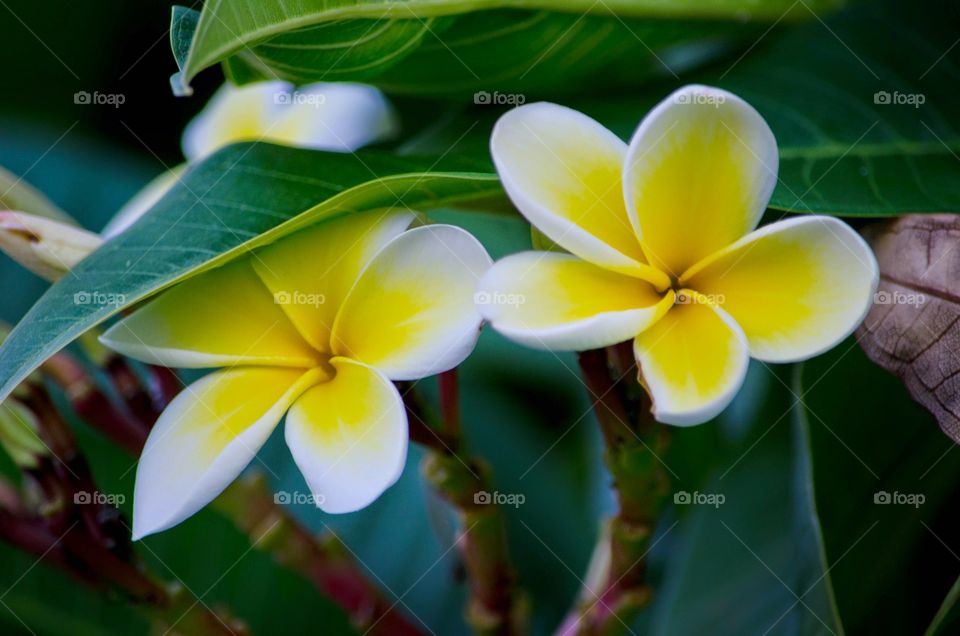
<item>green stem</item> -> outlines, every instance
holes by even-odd
[[[214,506],[238,527],[249,535],[254,546],[272,556],[278,563],[300,574],[313,583],[320,592],[333,600],[345,610],[357,630],[371,636],[420,636],[423,632],[415,626],[363,574],[345,546],[332,534],[316,538],[274,501],[274,495],[262,474],[252,473],[238,479],[214,501]]]
[[[632,405],[626,402],[623,392],[612,377],[607,352],[601,349],[579,353],[579,361],[605,442],[605,462],[611,474],[618,504],[618,512],[609,522],[609,556],[605,581],[597,597],[588,600],[576,618],[576,632],[588,634],[622,634],[649,603],[652,593],[646,581],[646,559],[657,518],[669,493],[669,480],[658,457],[667,443],[665,427],[655,426],[649,415],[649,404]],[[623,363],[622,356],[613,356],[618,378],[628,374],[632,369],[620,369]]]
[[[43,444],[31,446],[32,455],[17,454],[29,497],[26,502],[16,489],[5,483],[0,483],[0,537],[19,548],[43,559],[94,588],[118,592],[163,632],[209,636],[246,633],[245,628],[224,613],[210,610],[188,591],[178,587],[169,588],[148,574],[132,549],[127,525],[118,509],[99,500],[99,492],[85,457],[77,445],[71,430],[58,411],[39,377],[34,375],[16,389],[16,402],[30,412],[30,421]]]
[[[500,508],[489,500],[491,491],[489,466],[468,456],[460,429],[459,393],[456,370],[443,373],[439,379],[440,401],[439,431],[430,426],[431,432],[438,432],[444,440],[443,444],[431,443],[422,467],[426,479],[442,497],[454,507],[462,523],[457,544],[468,577],[469,593],[466,617],[474,632],[486,636],[510,636],[525,633],[527,613],[524,597],[516,586],[516,576],[510,560],[505,522]],[[415,390],[407,390],[408,404],[415,404],[412,416],[425,425],[436,417],[418,397],[412,396]]]

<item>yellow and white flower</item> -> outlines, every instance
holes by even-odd
[[[280,81],[268,81],[241,86],[225,83],[196,117],[185,128],[182,141],[183,152],[188,161],[197,161],[229,144],[244,141],[262,141],[321,150],[348,152],[396,133],[398,123],[394,112],[382,93],[372,86],[348,83],[317,83],[296,88],[291,84]]]
[[[415,380],[453,368],[470,355],[482,322],[472,300],[477,281],[492,263],[482,245],[466,231],[449,225],[430,225],[409,229],[413,213],[376,211],[349,215],[308,228],[235,261],[179,284],[107,330],[101,341],[121,353],[149,363],[183,368],[224,367],[187,387],[163,413],[149,436],[138,467],[135,490],[133,532],[135,539],[176,525],[217,496],[250,462],[286,413],[285,439],[320,508],[337,514],[366,507],[399,478],[405,462],[408,436],[404,404],[392,380]]]
[[[517,208],[536,228],[569,253],[529,252],[512,255],[496,263],[482,280],[478,297],[493,300],[478,305],[485,318],[502,334],[529,346],[555,350],[587,350],[633,339],[640,380],[652,398],[654,416],[661,422],[683,425],[702,423],[723,411],[740,388],[751,356],[761,361],[788,362],[809,358],[835,345],[853,331],[867,312],[879,278],[876,260],[864,240],[846,224],[832,217],[802,216],[756,228],[777,182],[778,154],[775,137],[762,117],[747,102],[728,92],[704,86],[686,86],[656,106],[641,123],[628,145],[598,123],[578,112],[550,103],[529,104],[507,112],[492,133],[491,152],[504,187]]]
[[[197,162],[228,144],[246,141],[262,141],[290,146],[338,152],[349,152],[392,136],[398,130],[398,121],[394,110],[381,92],[372,86],[348,83],[317,83],[297,88],[283,81],[267,81],[238,87],[228,82],[221,86],[204,108],[185,128],[182,138],[182,148],[188,163]],[[186,165],[179,165],[163,173],[150,182],[122,208],[103,230],[103,238],[109,239],[126,229],[156,203],[181,178]]]

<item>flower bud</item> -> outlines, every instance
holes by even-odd
[[[102,244],[102,239],[94,233],[54,220],[22,212],[8,211],[0,211],[0,249],[24,267],[45,279],[52,282],[59,278],[77,263]]]
[[[48,448],[39,437],[38,426],[35,415],[25,406],[17,400],[10,398],[4,402],[0,404],[0,446],[5,450],[16,465],[24,469],[32,469],[38,467],[39,459],[49,454]]]

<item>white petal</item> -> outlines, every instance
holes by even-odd
[[[213,373],[190,385],[171,402],[150,433],[138,465],[134,501],[133,536],[135,540],[174,526],[201,509],[228,486],[250,462],[267,439],[295,397],[317,379],[317,371],[258,367],[232,369]]]
[[[464,360],[472,351],[479,333],[481,318],[473,303],[476,284],[492,263],[483,246],[469,233],[457,227],[437,224],[417,228],[404,233],[386,245],[373,259],[361,275],[336,317],[332,338],[334,353],[368,364],[395,380],[418,379],[450,369]]]
[[[878,265],[870,247],[852,228],[834,217],[802,216],[767,225],[698,264],[682,277],[682,283],[716,299],[727,313],[743,328],[753,357],[770,362],[791,362],[806,359],[831,348],[853,332],[869,311],[879,279]]]
[[[511,339],[534,348],[553,350],[586,350],[610,345],[630,339],[655,322],[673,303],[673,292],[659,293],[646,281],[607,270],[568,254],[541,252],[526,252],[509,256],[497,262],[481,280],[476,298],[477,305],[484,318],[499,332]]]
[[[676,277],[702,258],[742,237],[756,226],[769,200],[777,180],[778,156],[776,141],[768,125],[754,108],[735,95],[719,89],[694,85],[677,90],[652,110],[643,120],[631,141],[624,169],[624,195],[631,218],[641,237],[648,262]]]
[[[320,508],[331,513],[344,513],[358,510],[370,504],[398,479],[404,469],[408,442],[407,421],[403,401],[393,384],[376,370],[351,360],[337,357],[330,360],[337,373],[333,379],[308,389],[291,407],[285,423],[286,441]]]
[[[108,329],[100,338],[102,343],[114,350],[147,363],[184,368],[216,367],[231,364],[255,364],[309,367],[316,363],[319,354],[299,334],[251,266],[249,258],[242,258],[189,279],[166,291]]]
[[[598,123],[577,111],[550,103],[535,103],[516,108],[503,115],[494,127],[491,139],[491,153],[503,185],[514,204],[528,221],[554,242],[585,260],[604,267],[625,273],[634,273],[645,268],[643,254],[627,215],[622,196],[622,166],[626,151],[625,143]]]
[[[231,143],[243,141],[265,141],[299,147],[346,152],[393,135],[398,127],[396,115],[382,93],[373,87],[356,84],[315,84],[296,89],[286,82],[270,81],[237,87],[228,83],[223,85],[204,109],[185,129],[183,139],[184,155],[191,161],[196,161]]]
[[[413,212],[374,210],[349,214],[308,227],[258,251],[252,261],[254,268],[275,299],[306,341],[318,350],[329,353],[331,349],[330,336],[335,318],[348,293],[356,283],[360,274],[382,247],[404,232],[414,218]]]
[[[678,425],[693,425],[705,422],[719,414],[733,399],[743,383],[749,362],[747,344],[742,331],[735,321],[701,295],[684,289],[678,297],[689,300],[690,304],[677,304],[649,329],[640,334],[635,341],[635,354],[641,370],[640,379],[652,398],[654,416],[660,422]]]

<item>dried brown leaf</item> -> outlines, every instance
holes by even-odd
[[[880,267],[880,282],[873,306],[858,331],[858,340],[870,359],[902,378],[913,398],[935,416],[944,432],[956,442],[960,443],[960,216],[947,214],[905,216],[893,221],[871,226],[864,234],[875,251]]]

